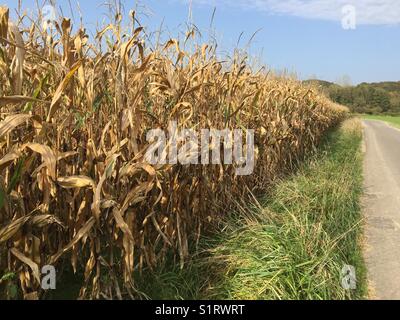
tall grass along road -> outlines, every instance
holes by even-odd
[[[365,162],[365,187],[366,191],[365,202],[365,214],[367,219],[366,230],[366,259],[371,287],[371,297],[379,299],[400,299],[400,206],[400,131],[391,127],[380,121],[364,120],[366,149]]]
[[[234,299],[356,299],[363,298],[365,293],[364,267],[360,245],[362,229],[360,203],[362,188],[361,126],[358,120],[350,120],[328,137],[324,148],[302,166],[296,175],[278,184],[256,215],[256,219],[244,226],[236,223],[230,226],[231,233],[222,239],[221,244],[213,251],[215,261],[218,261],[225,275],[215,287],[215,292],[225,298]],[[358,280],[356,290],[343,290],[340,274],[344,265],[354,266]]]
[[[268,196],[242,209],[239,215],[231,215],[222,227],[222,231],[205,241],[205,254],[191,263],[186,270],[181,271],[177,268],[163,268],[160,273],[143,281],[141,289],[153,298],[164,299],[178,298],[195,299],[201,298],[212,299],[361,299],[366,297],[365,268],[361,250],[362,220],[360,201],[362,190],[362,154],[361,150],[362,132],[361,122],[357,120],[349,120],[339,129],[330,134],[322,147],[301,166],[297,173],[277,183]],[[344,265],[354,266],[357,281],[355,290],[345,290],[342,286],[341,272]]]

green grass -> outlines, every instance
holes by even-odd
[[[359,121],[349,120],[342,128],[331,133],[317,153],[305,162],[296,174],[278,183],[269,196],[250,206],[239,215],[232,215],[219,233],[202,240],[200,253],[182,271],[171,262],[166,264],[162,269],[152,273],[146,273],[137,284],[139,289],[148,297],[154,299],[361,299],[367,297],[366,274],[361,251],[362,222],[359,203],[362,192],[362,181],[361,126]],[[347,264],[357,268],[357,290],[344,290],[341,285],[341,268]]]
[[[396,127],[400,128],[400,116],[394,116],[376,115],[363,115],[363,118],[371,120],[379,120],[387,122],[390,124],[395,126]]]

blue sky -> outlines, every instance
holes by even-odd
[[[215,6],[216,10],[213,27],[221,50],[230,52],[235,47],[241,32],[243,34],[240,46],[245,47],[253,33],[261,29],[250,44],[250,53],[255,56],[260,56],[263,63],[274,69],[296,72],[301,79],[315,77],[333,82],[348,74],[353,83],[385,81],[400,81],[400,0],[216,0],[122,0],[126,9],[134,8],[139,1],[140,20],[151,30],[157,30],[163,20],[164,36],[176,37],[188,20],[189,12],[189,3],[192,2],[192,21],[198,26],[206,42],[210,33],[210,21]],[[105,8],[100,5],[106,0],[79,0],[84,21],[94,30],[96,21],[104,19]],[[355,7],[356,29],[344,30],[341,21],[344,15],[342,7],[349,4]],[[67,0],[56,0],[57,6],[62,7],[65,15],[71,15]],[[4,4],[13,9],[17,7],[18,0],[0,0],[0,5]],[[22,0],[23,7],[33,11],[35,0]],[[73,7],[75,18],[79,17],[75,0],[70,0]],[[37,0],[41,3],[45,0]]]

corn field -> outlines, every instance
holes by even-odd
[[[182,267],[203,232],[213,227],[220,218],[234,209],[236,205],[263,191],[280,175],[291,170],[304,156],[315,148],[325,132],[346,117],[348,109],[334,104],[311,87],[307,87],[295,80],[276,76],[263,70],[255,71],[248,65],[246,56],[235,53],[225,63],[219,58],[214,44],[198,44],[196,29],[189,30],[184,39],[174,39],[152,46],[148,44],[145,30],[131,13],[131,28],[125,32],[120,14],[91,40],[82,27],[74,33],[69,18],[61,19],[52,31],[43,29],[38,22],[21,16],[18,23],[11,22],[8,8],[0,8],[0,271],[0,295],[7,296],[7,284],[12,281],[17,284],[19,298],[38,299],[44,294],[40,284],[41,268],[46,265],[54,265],[58,271],[69,264],[75,272],[83,272],[80,299],[111,299],[138,298],[134,279],[144,272],[149,272],[171,254]],[[249,128],[255,130],[256,162],[254,173],[248,176],[236,176],[232,165],[150,165],[143,159],[149,144],[146,140],[146,131],[156,128],[166,130],[171,120],[177,121],[179,128]],[[13,273],[14,278],[1,277]]]

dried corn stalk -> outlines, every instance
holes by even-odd
[[[23,41],[19,27],[8,24],[8,9],[0,9],[0,37],[7,41],[0,41],[0,67],[7,70],[0,80],[0,276],[7,270],[18,274],[19,286],[26,298],[41,297],[38,270],[49,262],[60,268],[69,261],[74,269],[85,273],[80,298],[121,297],[135,297],[133,270],[156,266],[169,251],[175,253],[183,265],[189,254],[189,243],[198,240],[202,229],[210,227],[221,214],[226,214],[234,205],[233,199],[247,200],[250,192],[263,191],[277,175],[289,170],[307,153],[314,149],[325,132],[344,118],[347,112],[345,108],[334,104],[315,90],[293,80],[252,72],[243,56],[235,54],[230,63],[221,63],[217,58],[213,46],[204,45],[189,53],[177,40],[171,40],[155,51],[147,48],[142,28],[135,29],[132,34],[122,38],[120,20],[102,30],[91,43],[82,29],[73,36],[69,19],[64,19],[53,38],[33,25]],[[159,128],[166,129],[171,120],[177,121],[179,128],[255,129],[257,161],[253,175],[239,177],[232,166],[196,166],[166,165],[152,166],[144,162],[143,156],[149,145],[145,138],[148,129]],[[104,49],[104,37],[116,40]],[[104,282],[105,276],[113,280]]]

